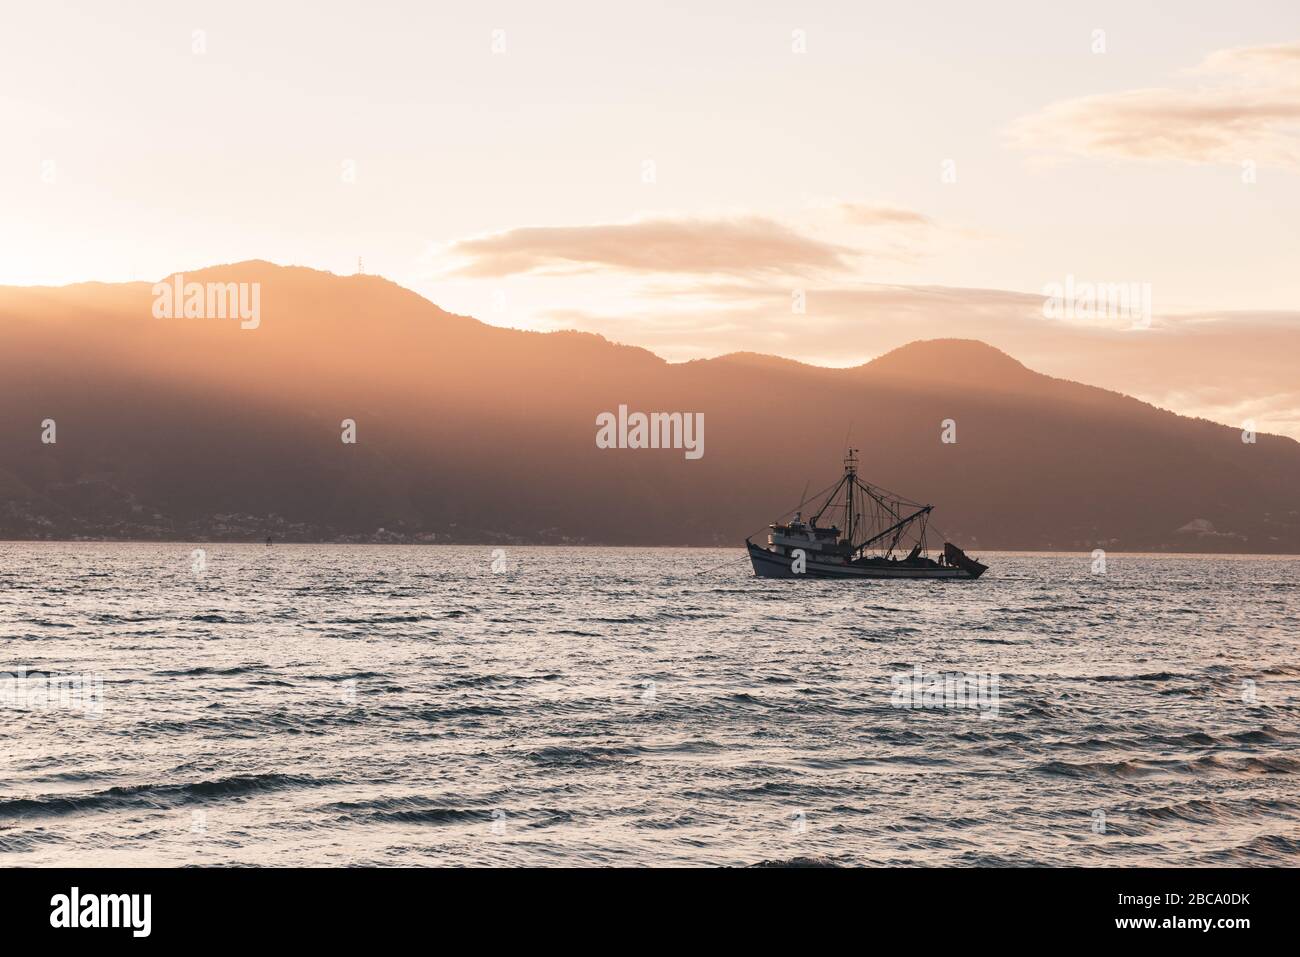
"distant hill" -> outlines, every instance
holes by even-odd
[[[248,262],[185,274],[192,282],[260,282],[261,326],[243,331],[236,320],[154,318],[151,283],[0,289],[0,538],[298,540],[735,545],[796,504],[807,482],[814,491],[837,478],[846,438],[862,450],[862,475],[873,482],[937,506],[933,521],[952,540],[975,547],[1300,552],[1300,443],[1268,434],[1243,444],[1239,429],[1174,415],[1123,395],[1041,375],[980,341],[950,339],[912,343],[855,369],[827,369],[749,353],[678,364],[591,334],[508,331],[449,313],[387,280]],[[689,462],[680,450],[597,449],[595,417],[622,404],[633,411],[704,412],[705,455]],[[343,419],[357,421],[357,445],[339,441]],[[40,442],[44,419],[56,420],[57,443]],[[946,419],[956,421],[956,444],[939,441]]]

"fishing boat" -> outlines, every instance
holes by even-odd
[[[849,449],[844,461],[844,474],[832,487],[813,497],[821,503],[806,521],[798,510],[791,521],[771,524],[766,546],[745,539],[755,576],[777,578],[978,579],[989,567],[967,556],[962,549],[947,541],[932,559],[926,544],[932,505],[914,502],[859,479],[857,450]],[[843,527],[822,522],[842,516]]]

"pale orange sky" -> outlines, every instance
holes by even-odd
[[[1142,380],[1140,361],[1121,371],[1067,344],[1122,333],[1088,325],[1057,337],[1036,306],[1045,284],[1064,280],[1150,283],[1157,330],[1150,365],[1174,364],[1176,330],[1215,324],[1247,354],[1258,328],[1300,330],[1300,8],[1294,2],[1094,4],[1072,11],[1032,2],[983,4],[720,3],[701,5],[317,3],[306,9],[246,2],[97,4],[50,2],[9,10],[0,40],[0,117],[7,147],[0,154],[0,284],[159,278],[174,271],[252,258],[352,272],[357,260],[451,310],[522,328],[583,327],[678,360],[749,348],[837,366],[860,362],[902,341],[941,334],[985,339],[1044,370],[1103,384],[1188,412],[1232,422],[1247,415],[1300,435],[1300,389],[1270,380],[1232,389],[1233,375]],[[799,289],[807,309],[790,309]]]

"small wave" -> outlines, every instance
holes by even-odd
[[[1041,773],[1063,777],[1130,779],[1142,778],[1162,774],[1198,775],[1208,772],[1224,772],[1250,775],[1269,774],[1292,774],[1300,770],[1300,760],[1281,756],[1232,758],[1207,755],[1190,760],[1145,759],[1108,762],[1076,763],[1065,761],[1053,761],[1036,768]]]
[[[371,671],[354,672],[342,673],[334,675],[327,675],[317,676],[316,680],[323,680],[333,682],[351,679],[360,680],[369,680],[388,677],[385,674]]]
[[[1237,762],[1237,768],[1244,773],[1251,774],[1293,774],[1300,771],[1300,760],[1279,755],[1263,757],[1246,757]]]
[[[538,764],[545,766],[595,766],[626,763],[640,753],[640,749],[613,747],[569,747],[551,746],[528,753],[527,757]]]
[[[748,866],[752,868],[840,868],[840,864],[829,858],[816,856],[798,856],[786,859],[767,859]]]
[[[1234,821],[1256,820],[1267,816],[1286,817],[1300,810],[1300,805],[1290,801],[1268,800],[1258,798],[1228,799],[1199,798],[1182,802],[1130,809],[1124,812],[1127,816],[1162,821],[1174,820],[1197,824],[1213,824]]]
[[[1224,865],[1245,865],[1274,864],[1293,866],[1300,855],[1300,840],[1279,834],[1268,834],[1256,837],[1249,841],[1236,847],[1214,852],[1201,857],[1201,863]]]
[[[1129,778],[1141,778],[1161,773],[1161,769],[1145,766],[1141,763],[1126,760],[1114,762],[1096,762],[1074,763],[1066,761],[1052,761],[1040,766],[1036,770],[1047,775],[1077,778],[1095,777],[1124,779]]]
[[[426,808],[422,809],[401,810],[388,812],[377,812],[371,816],[373,820],[400,823],[443,824],[491,820],[490,811],[459,808]]]
[[[486,705],[467,705],[469,706],[426,709],[415,712],[412,716],[417,719],[428,721],[437,721],[470,717],[501,716],[507,713],[505,709],[498,707]]]
[[[87,794],[58,795],[0,800],[0,818],[36,815],[58,815],[85,811],[175,806],[217,798],[234,797],[257,792],[271,792],[303,787],[317,787],[338,782],[307,776],[271,773],[267,774],[238,775],[183,784],[154,784],[131,786],[119,786]]]
[[[1151,682],[1166,681],[1189,678],[1193,676],[1161,671],[1159,672],[1134,675],[1107,675],[1095,676],[1091,680],[1106,682],[1133,681]]]
[[[368,625],[379,624],[403,624],[434,620],[433,616],[421,614],[417,615],[379,615],[363,618],[345,618],[333,620],[327,623],[334,624]]]
[[[0,834],[0,854],[7,853],[22,853],[36,851],[43,845],[59,843],[64,840],[64,836],[44,831],[34,831],[24,834]]]
[[[1236,742],[1244,744],[1256,744],[1275,743],[1281,740],[1273,728],[1267,728],[1229,734],[1228,738]]]

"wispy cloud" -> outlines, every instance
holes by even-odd
[[[1186,89],[1152,88],[1082,97],[1054,103],[1011,124],[1010,145],[1041,154],[1114,157],[1143,160],[1171,160],[1208,164],[1238,164],[1247,161],[1269,166],[1300,167],[1300,43],[1222,50],[1211,54],[1190,73],[1225,78],[1227,82]]]
[[[1230,48],[1211,53],[1194,72],[1248,75],[1271,75],[1296,80],[1300,75],[1300,43],[1289,43],[1247,47]]]
[[[453,268],[456,274],[473,277],[499,277],[528,273],[563,273],[616,270],[644,273],[731,275],[840,271],[849,267],[854,251],[848,247],[810,238],[772,219],[759,216],[711,219],[645,219],[631,222],[593,225],[523,227],[453,242],[444,252],[461,263]]]
[[[913,227],[928,227],[936,225],[931,218],[917,211],[893,206],[847,202],[839,204],[840,213],[847,222],[860,226]]]

